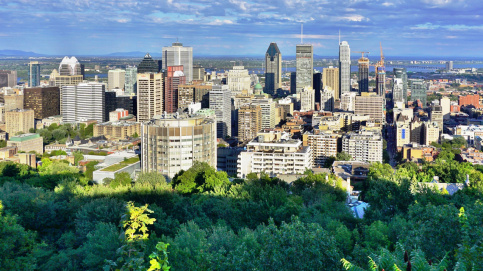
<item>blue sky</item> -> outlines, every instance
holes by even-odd
[[[12,49],[59,55],[92,55],[131,51],[160,52],[162,47],[169,45],[177,38],[186,45],[194,47],[194,55],[263,55],[271,42],[277,42],[283,55],[295,55],[295,44],[300,43],[300,24],[304,23],[304,43],[313,43],[315,55],[336,56],[338,51],[338,30],[342,32],[342,39],[348,41],[353,51],[370,51],[378,55],[380,41],[387,56],[456,56],[483,57],[482,43],[483,27],[483,0],[477,0],[324,0],[196,0],[192,1],[178,0],[146,0],[142,1],[120,0],[0,0],[0,49]]]

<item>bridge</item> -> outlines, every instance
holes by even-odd
[[[436,70],[445,69],[445,67],[432,66],[428,66],[410,65],[412,64],[406,65],[390,64],[386,64],[386,67],[399,68],[410,68],[414,69],[431,70]]]

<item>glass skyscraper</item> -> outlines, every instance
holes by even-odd
[[[276,43],[271,43],[266,53],[265,58],[265,65],[266,69],[265,74],[265,92],[270,94],[274,94],[276,90],[278,90],[281,86],[282,56],[278,47]]]
[[[137,92],[137,69],[134,65],[133,67],[126,67],[125,74],[125,84],[124,89],[125,95],[135,95]]]
[[[144,57],[143,59],[140,63],[137,68],[137,73],[141,74],[142,73],[156,73],[159,71],[158,66],[158,65],[152,58],[148,52]]]
[[[296,93],[298,94],[306,87],[313,87],[313,46],[310,44],[300,44],[296,46]]]
[[[405,101],[407,98],[408,79],[406,69],[404,68],[393,68],[394,78],[397,78],[402,80],[402,94],[405,98],[404,99]]]
[[[351,84],[350,75],[351,71],[350,65],[351,67],[350,53],[350,49],[349,45],[346,41],[342,41],[339,45],[339,88],[340,94],[342,94],[347,93],[351,91]]]
[[[35,87],[40,85],[40,64],[36,61],[31,61],[29,64],[29,70],[28,74],[29,78],[28,85],[29,83],[29,87]]]

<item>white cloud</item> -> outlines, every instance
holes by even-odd
[[[231,20],[223,20],[217,19],[208,23],[205,24],[208,25],[217,25],[215,26],[224,25],[231,25],[236,23]]]

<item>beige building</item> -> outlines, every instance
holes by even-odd
[[[438,105],[433,105],[431,109],[430,116],[431,122],[435,122],[439,128],[442,133],[443,129],[443,111],[442,106]]]
[[[334,89],[334,97],[336,100],[340,99],[339,82],[339,68],[330,67],[328,68],[324,68],[323,71],[322,77],[323,87],[330,87],[333,91]]]
[[[262,129],[267,129],[274,128],[278,123],[274,122],[276,121],[275,110],[275,103],[272,98],[267,98],[264,96],[258,95],[257,94],[253,100],[252,99],[252,104],[261,106],[262,112]]]
[[[369,162],[383,162],[383,139],[381,133],[376,131],[361,131],[357,133],[353,132],[344,135],[342,141],[342,150],[350,155],[354,161]]]
[[[302,112],[313,111],[315,108],[315,90],[311,87],[304,87],[304,88],[300,90],[299,94],[300,104],[300,111]]]
[[[410,126],[410,142],[413,143],[421,144],[422,140],[423,122],[420,121],[419,118],[415,118],[411,121]]]
[[[288,115],[293,116],[294,106],[294,105],[291,99],[289,98],[285,98],[278,101],[279,106],[283,107],[283,112],[284,114],[282,119],[286,119]]]
[[[28,133],[30,129],[35,127],[34,116],[34,111],[30,109],[15,109],[5,113],[5,117],[6,131],[9,135],[15,135],[18,133]]]
[[[139,122],[151,120],[155,116],[163,114],[163,73],[141,73],[137,75],[137,119]]]
[[[230,91],[231,91],[232,95],[231,97],[233,98],[244,90],[248,91],[249,94],[251,94],[251,87],[250,89],[251,81],[250,76],[247,69],[244,68],[244,66],[234,66],[233,69],[228,71],[227,83]]]
[[[241,106],[241,107],[238,111],[238,140],[241,142],[246,142],[250,141],[258,135],[256,134],[260,131],[262,124],[262,110],[260,105],[250,104],[246,104]]]
[[[24,95],[11,94],[9,95],[4,95],[4,104],[5,112],[7,112],[16,109],[24,109]]]
[[[441,130],[437,123],[435,123],[425,122],[422,129],[424,137],[423,144],[424,145],[429,145],[433,142],[438,142],[439,140],[440,130]]]
[[[54,69],[51,74],[49,80],[49,85],[52,86],[56,86],[60,88],[63,86],[74,86],[79,84],[83,82],[83,75],[60,75],[58,71]]]
[[[173,178],[180,170],[187,170],[192,166],[195,161],[205,162],[216,169],[217,159],[217,128],[216,121],[212,118],[207,118],[200,114],[191,115],[183,114],[179,115],[169,114],[165,116],[160,116],[149,122],[142,123],[141,130],[141,152],[142,170],[146,172],[157,172],[162,174],[169,179]]]
[[[125,77],[126,71],[121,69],[116,69],[114,70],[109,70],[108,75],[108,88],[109,90],[116,89],[124,89],[125,81]]]
[[[17,151],[20,152],[25,152],[27,153],[33,151],[37,153],[38,154],[43,154],[43,138],[38,134],[28,133],[30,134],[24,134],[17,136],[10,137],[10,138],[7,142],[7,146],[12,146],[17,147]]]
[[[379,96],[375,93],[363,92],[365,93],[361,93],[361,96],[356,96],[355,103],[355,108],[354,113],[358,115],[367,115],[371,117],[375,121],[381,123],[385,122],[384,110],[385,104],[385,97]]]
[[[248,94],[248,91],[242,91],[238,96],[237,94],[233,100],[234,102],[234,106],[235,110],[240,109],[242,105],[249,104],[250,104],[255,97],[256,96],[252,94]]]
[[[310,146],[312,153],[312,157],[313,163],[312,167],[324,167],[328,157],[336,157],[338,151],[341,147],[341,135],[336,134],[329,132],[313,132],[303,134],[303,146]]]
[[[357,93],[353,92],[348,92],[350,93],[345,93],[341,94],[340,98],[341,102],[340,104],[340,108],[345,111],[349,111],[353,112],[355,107],[355,102],[357,95]]]
[[[190,104],[194,102],[194,99],[195,85],[178,85],[178,109],[180,109],[184,110],[188,108]]]
[[[139,122],[125,121],[118,121],[114,122],[107,122],[99,124],[95,124],[93,128],[93,136],[95,137],[104,135],[107,139],[124,139],[132,136],[136,134],[139,136],[141,132],[140,129],[141,125]]]

